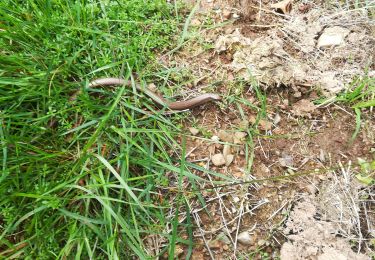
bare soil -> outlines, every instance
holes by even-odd
[[[359,157],[369,162],[375,159],[375,117],[372,111],[363,112],[360,134],[351,143],[351,138],[355,130],[355,115],[351,108],[340,104],[316,105],[317,98],[332,96],[344,89],[355,76],[363,75],[366,68],[374,69],[374,31],[368,22],[368,14],[346,10],[322,2],[294,1],[291,14],[281,15],[271,9],[271,1],[248,1],[202,0],[191,22],[192,38],[180,49],[171,55],[162,57],[161,61],[178,72],[173,79],[177,81],[190,80],[180,92],[186,96],[198,92],[217,91],[227,98],[220,104],[209,104],[192,111],[192,121],[186,123],[186,160],[243,183],[212,188],[218,179],[199,171],[194,173],[209,181],[200,185],[206,205],[204,209],[198,199],[189,206],[195,223],[193,259],[279,258],[284,259],[368,259],[374,255],[374,227],[375,223],[374,188],[360,183],[354,176],[361,170],[356,163]],[[345,44],[324,49],[317,49],[316,44],[325,29],[334,26],[345,29]],[[262,104],[253,82],[261,86],[261,91],[266,98],[266,116],[258,121],[259,108]],[[215,154],[223,154],[226,161],[216,167],[213,158]],[[186,256],[186,247],[179,245],[175,256],[182,259]],[[185,179],[187,191],[192,188]],[[248,67],[253,73],[249,78]],[[181,219],[187,217],[181,212]],[[179,79],[180,74],[188,75]]]

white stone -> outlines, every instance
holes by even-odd
[[[233,134],[227,132],[223,130],[221,130],[218,132],[218,136],[220,140],[224,142],[229,142],[230,144],[233,140]]]
[[[252,240],[250,235],[249,232],[245,231],[239,234],[237,238],[238,242],[240,242],[242,244],[247,245],[251,245],[253,241]]]
[[[198,134],[199,132],[199,130],[193,127],[190,127],[189,129],[190,133],[194,136]]]
[[[223,154],[219,153],[221,154],[217,154],[213,155],[211,159],[214,165],[217,166],[221,166],[227,163],[226,162],[226,161]]]
[[[225,165],[228,166],[232,163],[234,159],[234,155],[232,154],[228,154],[225,158]]]
[[[245,138],[247,135],[247,133],[245,132],[235,132],[234,137],[234,143],[237,144],[241,144],[243,143]]]
[[[329,28],[328,28],[324,30],[323,34],[319,37],[317,45],[318,48],[321,48],[335,46],[343,45],[345,37],[349,34],[350,30],[337,26]]]

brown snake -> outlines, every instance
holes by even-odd
[[[168,108],[172,110],[184,110],[193,108],[204,104],[210,101],[217,101],[221,99],[221,98],[218,94],[208,93],[200,95],[194,98],[183,101],[179,101],[173,102],[167,100],[145,87],[135,84],[135,88],[140,91],[141,91],[152,99],[157,105]],[[132,86],[132,81],[126,80],[119,78],[101,78],[92,81],[89,83],[89,87],[92,88],[101,86],[120,85],[128,86]],[[79,92],[77,92],[72,96],[70,100],[75,100]]]

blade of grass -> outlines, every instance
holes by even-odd
[[[188,237],[188,241],[189,241],[188,245],[188,249],[186,255],[186,260],[191,259],[191,258],[193,251],[193,244],[194,246],[193,237],[193,225],[191,219],[191,212],[187,197],[186,199],[185,197],[186,220],[186,226]]]
[[[183,45],[188,33],[188,29],[192,18],[200,5],[200,0],[198,0],[196,4],[194,6],[192,10],[185,21],[183,29],[182,34],[179,39],[176,47],[167,53],[169,55],[173,54],[174,53],[180,49]]]
[[[127,184],[121,177],[117,172],[109,163],[106,159],[99,155],[95,154],[93,155],[100,161],[101,161],[106,168],[113,174],[120,183],[121,185],[135,202],[146,214],[147,216],[148,214],[148,213],[146,209],[144,208],[142,204],[135,195],[131,189]]]
[[[168,259],[171,260],[175,259],[175,252],[177,237],[178,220],[179,210],[179,203],[177,202],[175,213],[175,215],[172,222],[172,233],[169,239],[170,239],[169,246],[169,250]],[[177,199],[176,197],[177,201],[179,201],[178,197]]]

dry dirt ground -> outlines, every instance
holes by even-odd
[[[197,170],[197,175],[210,181],[211,185],[201,184],[205,207],[197,200],[189,206],[195,227],[193,232],[195,245],[191,259],[369,259],[374,256],[375,210],[375,188],[357,181],[356,175],[362,170],[357,163],[359,158],[368,162],[375,160],[375,117],[373,111],[366,111],[362,116],[361,130],[354,142],[350,141],[355,129],[355,115],[352,109],[341,104],[330,102],[330,98],[347,87],[354,77],[374,72],[374,31],[368,8],[354,7],[349,2],[340,4],[333,1],[293,1],[291,12],[283,14],[272,9],[272,1],[201,0],[198,4],[194,1],[186,1],[195,8],[189,19],[190,24],[185,42],[169,54],[161,57],[161,62],[172,71],[170,77],[175,82],[188,82],[182,92],[185,96],[199,92],[219,91],[225,98],[220,104],[210,104],[194,110],[190,121],[186,123],[186,160],[243,183],[239,185],[234,184],[210,189],[218,179]],[[179,244],[176,251],[176,258],[185,258],[188,248]],[[161,249],[151,242],[149,246],[157,252]],[[314,102],[325,97],[329,101],[319,104]],[[186,191],[194,189],[186,179]],[[186,212],[180,212],[181,221],[186,218]],[[336,43],[324,42],[324,37]]]

